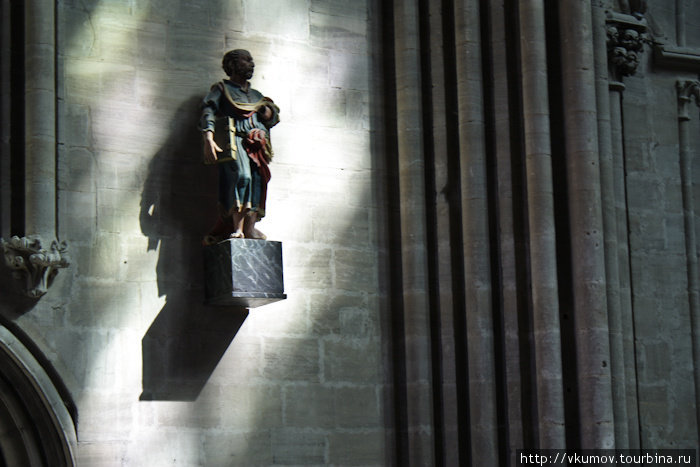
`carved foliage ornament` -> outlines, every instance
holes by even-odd
[[[48,250],[42,248],[40,239],[14,236],[8,242],[0,237],[0,247],[4,255],[6,265],[13,270],[13,276],[23,284],[23,292],[29,297],[38,298],[44,295],[60,268],[65,268],[69,264],[65,256],[67,249],[65,242],[53,241]]]

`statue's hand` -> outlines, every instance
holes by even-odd
[[[213,138],[213,132],[207,130],[205,138],[203,151],[204,155],[205,162],[214,163],[218,158],[218,153],[223,152],[223,151],[216,143]]]

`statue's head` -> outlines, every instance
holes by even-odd
[[[248,80],[253,76],[254,64],[253,59],[249,51],[242,49],[236,49],[230,51],[225,54],[222,60],[222,67],[225,73],[229,76],[237,76]]]

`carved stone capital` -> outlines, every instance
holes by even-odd
[[[677,80],[676,86],[678,94],[679,116],[679,120],[689,120],[688,105],[694,97],[696,105],[700,107],[700,81],[696,80]]]
[[[619,80],[624,76],[630,76],[636,73],[639,63],[639,58],[644,49],[644,44],[651,42],[646,33],[647,28],[645,20],[640,14],[633,16],[626,14],[608,12],[607,25],[607,45],[610,70],[614,78]]]
[[[32,298],[38,298],[44,295],[47,291],[59,269],[67,267],[69,263],[66,257],[67,245],[63,242],[59,243],[54,240],[48,250],[43,248],[40,239],[14,236],[7,241],[0,237],[0,247],[4,255],[6,265],[13,270],[13,275],[21,284],[23,293]]]
[[[700,80],[678,80],[676,85],[678,92],[678,96],[680,100],[689,101],[695,96],[696,104],[700,105]]]

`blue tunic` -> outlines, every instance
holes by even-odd
[[[244,139],[241,135],[246,135],[252,128],[258,128],[267,132],[269,128],[258,119],[258,113],[253,114],[251,118],[241,118],[236,115],[233,108],[217,82],[204,100],[200,125],[201,131],[214,131],[215,118],[222,116],[227,116],[234,119],[236,130],[236,160],[217,164],[219,172],[219,182],[218,199],[225,215],[248,210],[258,213],[258,218],[262,218],[265,214],[260,207],[261,194],[263,181],[255,165],[251,165],[250,159],[243,144]],[[233,100],[238,103],[256,103],[265,97],[258,91],[249,87],[246,93],[238,84],[224,79],[223,84]],[[271,121],[277,120],[275,115]]]

